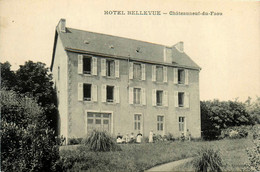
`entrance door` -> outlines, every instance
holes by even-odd
[[[90,133],[94,130],[106,131],[110,133],[111,123],[110,125],[111,118],[111,114],[109,113],[102,113],[88,112],[87,115],[87,133]]]

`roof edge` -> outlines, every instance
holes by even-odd
[[[102,56],[103,57],[115,58],[116,59],[129,60],[134,61],[147,63],[154,64],[167,65],[165,66],[179,67],[188,69],[199,70],[200,72],[201,68],[199,67],[194,67],[182,65],[177,64],[163,63],[156,62],[154,61],[142,60],[130,57],[123,56],[119,56],[108,54],[99,53],[97,52],[87,51],[79,49],[72,48],[68,47],[65,47],[65,50],[70,52],[86,54]]]

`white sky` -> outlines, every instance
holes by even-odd
[[[224,100],[233,100],[238,97],[242,102],[249,96],[254,98],[256,95],[260,96],[260,2],[244,1],[237,2],[217,1],[184,1],[186,2],[167,0],[161,1],[157,0],[141,1],[135,0],[117,1],[113,0],[107,1],[102,0],[94,1],[86,0],[78,1],[58,0],[54,1],[50,0],[0,0],[0,62],[9,61],[14,69],[28,60],[45,62],[50,67],[55,28],[60,18],[65,18],[68,27],[146,41],[170,46],[175,44],[180,41],[184,41],[184,51],[203,69],[200,73],[200,92],[201,100],[217,99]],[[153,10],[165,12],[174,11],[187,11],[196,12],[211,11],[222,12],[223,16],[172,16],[168,15],[154,16],[114,16],[104,15],[104,10]]]

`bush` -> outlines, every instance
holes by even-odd
[[[211,171],[216,171],[221,172],[222,170],[223,164],[222,159],[218,150],[216,151],[211,148],[205,147],[203,147],[199,152],[198,150],[198,155],[193,161],[193,166],[195,169],[195,171],[199,172],[204,171],[202,172]]]
[[[84,138],[69,138],[68,141],[68,145],[74,145],[81,144],[81,143],[83,139]]]
[[[253,125],[255,122],[251,115],[248,112],[246,108],[244,103],[239,102],[235,101],[221,101],[216,100],[212,101],[202,101],[201,104],[201,124],[202,124],[201,128],[203,132],[203,138],[206,140],[211,140],[216,139],[220,136],[221,132],[221,130],[231,127],[235,126],[248,125]]]
[[[168,141],[175,141],[175,139],[173,135],[174,134],[169,133],[163,137]]]
[[[102,131],[94,130],[86,140],[83,140],[83,144],[88,145],[90,146],[90,150],[97,152],[115,151],[117,151],[121,150],[120,146],[116,144],[115,140],[105,131]]]
[[[57,163],[59,159],[59,150],[55,138],[54,131],[47,127],[47,121],[43,118],[41,108],[31,99],[21,96],[23,95],[18,96],[15,92],[9,91],[1,90],[1,98],[0,100],[2,120],[1,123],[1,170],[4,171],[59,171],[59,164]]]
[[[248,136],[248,134],[252,127],[250,126],[234,126],[236,127],[232,127],[225,129],[224,128],[221,132],[221,135],[219,137],[220,139],[227,138],[235,139],[240,138],[244,138]]]
[[[246,164],[246,168],[243,170],[247,171],[254,172],[260,171],[260,165],[259,167],[260,161],[260,135],[259,130],[260,132],[259,124],[258,126],[254,126],[252,129],[253,133],[253,140],[254,146],[251,148],[246,150],[247,152],[248,157],[249,161],[249,164]]]

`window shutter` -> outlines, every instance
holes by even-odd
[[[119,78],[119,60],[115,60],[115,77],[118,78]]]
[[[92,75],[97,75],[97,58],[96,57],[92,57]]]
[[[156,66],[154,64],[152,67],[152,81],[156,81]]]
[[[174,93],[174,99],[175,107],[179,107],[178,98],[178,92],[176,90]]]
[[[156,106],[156,89],[153,89],[152,92],[152,106]]]
[[[106,85],[104,83],[102,86],[102,93],[101,91],[102,95],[102,102],[106,102],[106,96],[107,98],[106,93]]]
[[[93,85],[92,83],[91,89],[91,93],[92,91],[91,96],[92,101],[97,102],[97,93],[98,95],[97,90],[97,85]]]
[[[130,64],[129,69],[129,79],[133,79],[133,63],[131,62],[129,62],[129,66]]]
[[[178,84],[178,69],[176,68],[172,69],[174,70],[174,84]]]
[[[78,55],[78,74],[83,74],[83,55]]]
[[[120,103],[120,98],[119,91],[120,93],[119,89],[119,86],[115,86],[115,101],[116,103]]]
[[[101,62],[101,76],[106,76],[106,59],[103,59],[102,57]]]
[[[78,101],[83,101],[83,83],[78,83]]]
[[[190,102],[189,98],[190,96],[188,95],[190,94],[185,92],[185,96],[184,103],[185,108],[189,108]]]
[[[133,87],[129,87],[129,104],[133,104]]]
[[[163,94],[164,92],[163,99],[163,106],[169,107],[168,106],[168,91],[164,91]]]
[[[189,73],[187,69],[185,71],[185,85],[188,85],[188,77],[189,79],[188,75]]]
[[[142,104],[145,105],[146,105],[146,92],[145,88],[142,88]]]
[[[164,75],[163,82],[167,82],[167,67],[163,67],[163,73]]]
[[[142,80],[145,80],[146,79],[146,75],[145,64],[141,64],[142,70]]]

